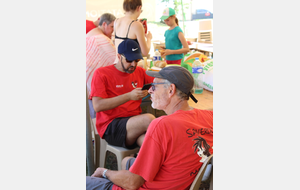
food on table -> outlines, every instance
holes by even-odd
[[[151,71],[160,71],[162,68],[157,67],[153,66],[152,68],[151,66]]]
[[[155,61],[154,64],[154,66],[161,68],[163,68],[168,64],[164,61]]]
[[[137,66],[144,67],[144,60],[143,59],[139,61],[137,65]],[[147,66],[150,67],[150,64],[151,60],[147,60]]]

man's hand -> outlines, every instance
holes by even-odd
[[[130,95],[130,100],[138,100],[144,97],[148,94],[148,90],[141,90],[141,88],[136,88],[129,93]]]
[[[106,168],[99,168],[101,167],[97,168],[93,174],[92,173],[91,177],[98,177],[102,178],[103,176],[102,175],[105,169]]]
[[[132,173],[128,170],[120,170],[118,171],[108,170],[106,173],[107,178],[115,184],[125,189],[137,189],[144,184],[145,180],[140,176],[136,174]],[[105,169],[106,168],[100,168],[100,167],[96,169],[96,171],[90,176],[93,177],[98,177],[103,178],[102,175]]]
[[[97,112],[108,110],[115,108],[120,105],[125,103],[131,100],[139,100],[144,97],[148,94],[148,90],[141,90],[141,88],[136,88],[130,92],[114,97],[110,98],[103,98],[94,96],[92,99],[94,110]]]

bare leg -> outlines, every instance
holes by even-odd
[[[137,145],[141,147],[145,137],[145,133],[140,136],[138,138],[136,142],[137,142]]]
[[[141,135],[144,136],[145,132],[146,132],[149,125],[154,118],[156,117],[149,113],[145,113],[147,114],[143,114],[132,117],[128,120],[126,127],[127,132],[126,141],[126,145],[129,146],[135,143],[137,140]],[[138,140],[138,144],[140,147],[143,141],[144,137],[140,137],[142,138]]]
[[[127,161],[131,158],[133,158],[133,156],[127,156],[129,157],[125,157],[122,161],[121,164],[121,168],[122,170],[126,170],[126,165]]]

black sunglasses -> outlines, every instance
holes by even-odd
[[[123,55],[121,55],[125,58],[126,62],[131,63],[135,61],[137,63],[142,59],[139,59],[131,61],[127,60],[127,58]]]

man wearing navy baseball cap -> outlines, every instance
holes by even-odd
[[[143,58],[141,52],[141,50],[137,42],[133,40],[129,39],[128,40],[124,40],[123,42],[119,44],[118,48],[118,52],[120,56],[121,61],[120,61],[123,71],[129,73],[133,73],[135,70],[137,66],[137,63]],[[131,63],[129,67],[127,68],[125,68],[126,63]],[[124,62],[125,61],[127,62]]]
[[[156,117],[150,113],[141,114],[142,111],[140,105],[143,97],[144,97],[148,94],[147,90],[141,90],[144,84],[152,82],[154,78],[147,75],[142,67],[137,67],[138,62],[142,59],[141,49],[136,41],[128,39],[120,43],[118,47],[118,61],[116,64],[96,69],[93,76],[91,84],[91,94],[93,106],[96,112],[96,126],[98,133],[102,139],[104,139],[110,144],[131,149],[142,145],[143,140],[149,124]]]

